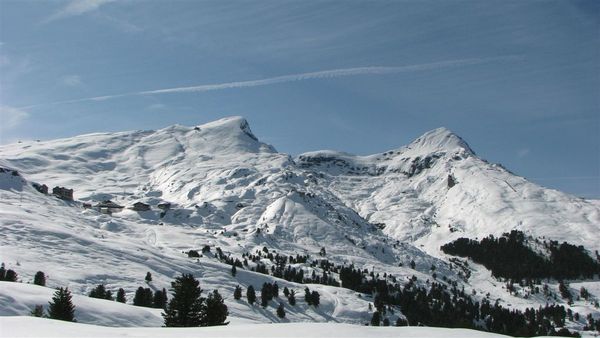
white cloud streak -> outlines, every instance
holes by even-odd
[[[62,77],[60,81],[63,85],[74,87],[80,86],[82,84],[81,77],[78,75],[68,75],[63,77]]]
[[[452,68],[496,62],[513,61],[521,58],[518,56],[500,56],[489,58],[476,58],[453,60],[431,63],[402,66],[376,66],[336,69],[286,75],[256,80],[240,81],[215,84],[208,84],[185,87],[178,87],[102,96],[92,97],[54,102],[21,107],[21,109],[33,108],[46,105],[53,105],[107,100],[125,97],[169,94],[178,93],[197,93],[221,90],[245,88],[263,86],[318,79],[331,79],[335,78],[368,75],[390,75],[403,73]]]
[[[23,121],[29,117],[29,114],[25,111],[21,109],[13,107],[7,106],[0,106],[0,120],[4,121],[0,126],[0,132],[5,132],[20,125]]]
[[[116,0],[72,0],[64,7],[44,20],[42,23],[48,23],[57,20],[63,19],[68,17],[81,15],[85,13],[95,11],[103,5],[107,3],[115,1]]]

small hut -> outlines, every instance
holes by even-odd
[[[121,212],[124,207],[115,203],[110,200],[105,200],[95,205],[94,208],[98,209],[101,213],[110,214],[114,212]]]
[[[68,189],[64,187],[61,187],[57,186],[53,188],[52,193],[59,198],[64,200],[73,201],[73,189]]]
[[[131,209],[135,211],[146,211],[150,210],[150,205],[140,202],[135,202],[131,208]]]

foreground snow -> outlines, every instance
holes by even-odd
[[[83,324],[71,323],[32,317],[0,317],[0,337],[75,337],[79,338],[90,337],[172,337],[180,338],[187,337],[292,337],[314,338],[331,337],[375,337],[382,338],[389,337],[436,338],[479,338],[506,337],[506,336],[471,330],[416,327],[371,327],[346,324],[318,323],[259,324],[230,325],[218,327],[196,328],[114,328]]]

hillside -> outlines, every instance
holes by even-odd
[[[369,156],[358,156],[332,151],[310,152],[293,158],[258,140],[244,118],[233,117],[194,127],[172,126],[160,130],[94,134],[43,142],[29,142],[0,146],[0,219],[4,236],[0,237],[1,260],[18,273],[21,281],[30,282],[39,269],[49,275],[48,287],[68,286],[75,294],[86,295],[99,283],[113,290],[125,288],[130,303],[139,285],[156,290],[169,287],[171,280],[182,273],[194,273],[206,292],[217,289],[225,296],[232,322],[332,322],[358,324],[368,323],[372,315],[373,294],[332,285],[323,285],[321,275],[340,282],[339,269],[322,266],[320,261],[373,272],[372,278],[401,286],[414,276],[417,286],[428,288],[433,281],[464,291],[477,301],[488,299],[510,309],[538,308],[550,302],[565,306],[581,314],[581,320],[569,321],[568,328],[583,330],[588,312],[598,319],[600,313],[592,303],[600,297],[600,282],[596,279],[570,281],[573,294],[583,285],[593,295],[589,300],[579,299],[568,305],[564,299],[528,293],[525,287],[512,294],[482,266],[462,259],[457,261],[442,252],[439,247],[460,237],[479,238],[518,229],[533,239],[564,241],[585,247],[590,255],[600,248],[596,235],[600,228],[600,204],[540,187],[476,156],[464,140],[442,127],[427,133],[405,147]],[[260,287],[264,282],[274,282],[297,291],[298,303],[283,320],[274,315],[278,302],[274,301],[265,309],[232,299],[235,285]],[[33,301],[27,301],[27,290],[12,285],[0,289],[3,316],[27,315],[33,306],[51,294],[49,288]],[[133,318],[87,316],[77,319],[82,323],[115,326],[161,326],[160,311],[151,311]],[[276,269],[274,257],[307,256],[307,262],[286,260],[288,267],[304,271],[305,280],[294,281],[272,273],[259,273],[260,268]],[[73,202],[37,191],[33,184],[74,189]],[[306,286],[321,293],[321,306],[308,306],[300,296]],[[124,207],[107,214],[94,206],[106,199]],[[236,259],[249,261],[232,277],[230,262]],[[405,310],[397,306],[388,316],[391,323],[404,316]],[[207,245],[211,250],[198,258],[188,258],[188,250],[200,251]],[[142,211],[130,209],[136,201],[146,203],[150,209]],[[558,295],[558,282],[549,280],[549,288]],[[154,280],[147,285],[142,278],[150,271]],[[24,306],[9,306],[15,299]]]

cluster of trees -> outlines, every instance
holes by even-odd
[[[414,275],[402,288],[397,284],[376,282],[374,291],[375,297],[374,303],[376,308],[371,322],[372,326],[382,322],[386,326],[385,315],[392,310],[394,306],[399,306],[406,319],[397,320],[396,325],[417,325],[464,328],[483,330],[514,336],[554,335],[560,332],[564,335],[571,332],[563,328],[567,313],[563,306],[549,305],[537,309],[529,308],[524,311],[506,309],[497,303],[492,304],[487,298],[480,302],[475,301],[463,290],[459,290],[455,284],[451,287],[437,282],[429,283],[429,287],[417,286]]]
[[[0,269],[0,281],[17,282],[18,278],[18,274],[14,270],[5,268],[5,264],[1,262]],[[41,286],[46,286],[46,277],[45,272],[39,271],[35,274],[33,284]]]
[[[277,283],[269,283],[265,282],[262,287],[260,296],[261,298],[261,306],[265,308],[268,306],[269,302],[275,298],[279,298],[279,287]],[[320,294],[316,291],[310,291],[307,287],[305,290],[305,300],[308,305],[312,305],[316,307],[320,304]],[[283,294],[288,300],[289,306],[295,306],[296,304],[295,290],[291,290],[284,286]],[[249,285],[246,292],[246,297],[249,304],[252,305],[257,301],[256,289],[251,285]],[[276,312],[279,318],[285,318],[285,307],[282,301],[280,302]],[[241,300],[243,291],[242,289],[238,284],[234,291],[234,299]]]
[[[322,269],[322,276],[317,276],[313,269],[312,276],[306,276],[301,268],[297,269],[287,264],[293,256],[284,256],[272,253],[265,247],[255,255],[245,254],[242,266],[247,266],[247,259],[255,260],[258,267],[254,270],[268,274],[269,270],[260,259],[267,257],[274,263],[270,269],[273,276],[300,283],[318,283],[330,285],[332,279],[336,282],[332,284],[359,292],[374,294],[376,310],[373,314],[371,325],[391,325],[387,314],[393,314],[393,307],[400,307],[405,317],[397,319],[395,324],[399,326],[408,325],[418,325],[471,328],[511,335],[551,335],[556,333],[557,327],[564,334],[566,329],[560,327],[564,325],[565,313],[550,307],[536,310],[527,309],[536,315],[535,320],[518,310],[509,310],[496,303],[492,304],[486,300],[480,303],[475,301],[463,291],[457,289],[457,282],[451,282],[444,278],[453,288],[445,284],[427,281],[427,287],[417,287],[414,275],[402,288],[394,276],[383,274],[383,278],[371,271],[358,269],[353,266],[335,265],[326,259],[312,260],[310,267],[318,267]],[[534,257],[528,257],[528,251],[519,251],[527,246],[514,245],[524,241],[523,233],[513,232],[504,236],[498,241],[504,249],[495,251],[496,255],[507,250],[530,264],[541,263]],[[318,293],[305,290],[305,300],[307,304],[318,306],[320,301]],[[250,286],[247,293],[248,302],[252,304],[257,300],[254,288]],[[222,261],[229,262],[236,261],[229,257],[225,260],[225,255],[218,255]],[[295,294],[288,298],[291,306],[295,305]],[[241,289],[236,289],[233,296],[241,298]],[[339,275],[339,282],[332,277],[335,272]],[[415,262],[411,261],[411,268],[415,267]],[[565,252],[564,248],[555,252]]]
[[[224,303],[223,299],[217,290],[209,294],[207,298],[202,297],[203,290],[200,288],[199,283],[191,274],[184,274],[171,283],[173,293],[173,297],[169,302],[163,314],[165,327],[189,327],[204,326],[227,325],[228,308]]]
[[[161,290],[156,290],[153,294],[153,291],[149,288],[138,287],[135,294],[133,301],[133,305],[145,307],[155,308],[159,308],[164,309],[167,303],[168,299],[167,292],[164,288]]]
[[[305,295],[304,298],[306,303],[313,306],[318,307],[320,303],[320,295],[317,291],[313,291],[311,292],[307,286],[304,291],[305,291]]]
[[[491,270],[494,276],[515,279],[555,278],[560,280],[584,277],[591,278],[596,274],[600,273],[600,263],[588,255],[583,246],[575,246],[564,242],[560,244],[555,241],[543,242],[544,247],[550,252],[548,258],[531,249],[523,232],[514,230],[497,238],[491,235],[479,241],[465,238],[460,238],[453,242],[444,245],[440,248],[445,253],[457,256],[467,257]]]
[[[17,280],[18,275],[17,274],[14,270],[10,269],[7,270],[4,263],[2,263],[0,267],[0,281],[16,282]]]

